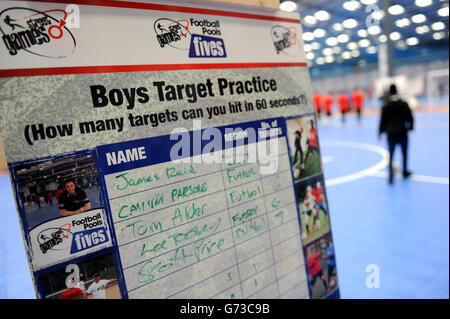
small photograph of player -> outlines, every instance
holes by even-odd
[[[92,296],[93,299],[106,299],[106,291],[105,293],[106,288],[113,284],[117,283],[117,279],[113,278],[114,279],[101,279],[101,277],[100,273],[95,273],[94,276],[94,282],[90,284],[90,285],[86,291],[88,296]]]
[[[78,214],[91,209],[91,205],[89,200],[84,190],[76,186],[74,179],[70,178],[72,179],[67,179],[64,183],[64,190],[59,198],[59,211],[61,216],[68,216]]]
[[[19,188],[18,195],[22,207],[22,211],[29,231],[38,225],[57,218],[79,214],[94,209],[102,207],[101,203],[97,168],[96,170],[93,155],[81,155],[77,156],[69,156],[54,160],[40,161],[14,167],[15,173]]]
[[[289,147],[291,151],[292,167],[294,178],[296,182],[301,180],[318,174],[322,172],[321,162],[318,141],[316,122],[313,116],[307,116],[291,119],[286,121]]]
[[[306,245],[311,242],[324,235],[330,231],[330,227],[328,207],[324,187],[325,184],[322,176],[310,180],[297,186],[296,189],[299,206],[300,219],[301,223],[301,229],[303,245]]]
[[[305,259],[308,275],[309,285],[312,299],[316,299],[323,298],[330,294],[338,288],[336,264],[334,251],[334,247],[332,242],[331,235],[326,235],[326,236],[311,244],[305,248]]]
[[[46,274],[40,275],[38,279],[43,291],[41,295],[46,299],[121,299],[116,270],[112,253],[107,253],[74,263],[70,262],[51,272]]]

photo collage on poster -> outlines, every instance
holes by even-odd
[[[118,287],[118,275],[114,261],[112,238],[107,220],[104,202],[104,197],[101,193],[98,172],[95,165],[93,152],[71,153],[63,156],[12,164],[10,169],[16,188],[17,201],[23,229],[25,233],[32,270],[36,273],[36,283],[39,297],[54,299],[111,299],[120,298],[120,291]]]
[[[288,141],[293,175],[295,183],[302,242],[309,284],[310,295],[312,299],[325,298],[336,298],[338,294],[338,288],[336,264],[326,192],[316,123],[315,114],[286,119]]]

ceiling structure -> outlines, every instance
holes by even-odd
[[[294,0],[296,7],[295,11],[300,12],[303,29],[303,37],[305,44],[305,51],[312,70],[324,70],[328,69],[358,66],[363,67],[368,64],[377,62],[380,44],[388,42],[388,36],[394,46],[394,59],[398,60],[408,57],[437,57],[448,58],[449,32],[449,0],[390,0],[389,8],[384,8],[384,0]],[[389,14],[391,19],[391,32],[387,35],[384,24]],[[286,1],[282,1],[281,5],[287,5]]]
[[[31,185],[41,182],[45,184],[56,182],[62,184],[64,180],[71,178],[76,179],[83,176],[95,176],[97,173],[92,155],[88,155],[80,157],[69,157],[58,160],[40,163],[41,164],[34,164],[26,165],[17,170],[17,180],[20,186]]]

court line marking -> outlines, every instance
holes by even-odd
[[[334,157],[332,156],[322,156],[322,163],[329,163],[333,161],[334,159]]]
[[[357,180],[368,176],[372,176],[388,166],[389,160],[389,152],[385,149],[379,146],[360,142],[342,141],[337,140],[333,141],[321,141],[321,145],[340,147],[352,148],[365,150],[373,152],[380,154],[382,158],[379,162],[372,166],[366,169],[344,176],[331,179],[325,181],[326,186],[330,186],[337,185]]]
[[[330,186],[337,185],[353,181],[369,176],[387,178],[389,173],[385,171],[384,172],[380,171],[388,166],[389,158],[389,152],[385,149],[376,145],[358,142],[344,141],[322,141],[321,145],[340,147],[344,147],[360,149],[374,152],[379,154],[383,157],[378,163],[366,169],[347,175],[325,181],[326,186]],[[416,182],[422,182],[449,185],[449,178],[412,174],[409,179]],[[323,157],[323,163],[327,163],[324,159],[334,158],[331,156]]]
[[[430,176],[422,175],[418,175],[412,174],[409,178],[410,180],[418,182],[434,183],[437,184],[449,185],[449,178]],[[385,172],[378,172],[372,176],[386,178],[388,177],[388,173],[387,171]],[[400,178],[402,178],[402,174],[396,174],[395,177]]]

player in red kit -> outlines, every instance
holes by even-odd
[[[322,267],[320,264],[319,260],[321,256],[320,253],[316,253],[307,257],[307,262],[306,264],[308,272],[312,277],[310,281],[310,284],[311,290],[315,283],[318,277],[322,280],[325,289],[328,291],[328,286],[323,273]]]
[[[357,90],[354,91],[352,97],[352,101],[355,109],[357,113],[358,121],[360,124],[362,117],[362,112],[364,99],[364,95],[363,92],[357,89]]]
[[[310,127],[309,134],[307,142],[308,147],[306,153],[304,161],[305,164],[309,155],[314,152],[319,153],[318,150],[318,146],[317,131],[314,125],[314,121],[312,119],[310,122]]]
[[[345,115],[349,110],[349,100],[347,96],[343,91],[338,97],[338,102],[342,116],[342,122],[345,123]]]
[[[317,115],[318,118],[320,118],[322,109],[322,100],[323,98],[321,94],[317,92],[313,94],[313,101]]]
[[[70,288],[66,290],[60,294],[59,299],[85,299],[85,293],[79,288],[77,288],[73,287],[75,288]]]
[[[311,193],[314,197],[315,201],[315,207],[317,210],[317,216],[319,213],[321,209],[326,217],[328,214],[327,210],[325,208],[324,204],[325,200],[323,194],[324,196],[324,192],[321,186],[321,185],[320,181],[318,181],[315,188],[312,189]]]
[[[334,97],[330,94],[329,94],[325,96],[324,95],[323,103],[325,112],[328,118],[329,117],[330,117],[332,112],[333,98]]]

